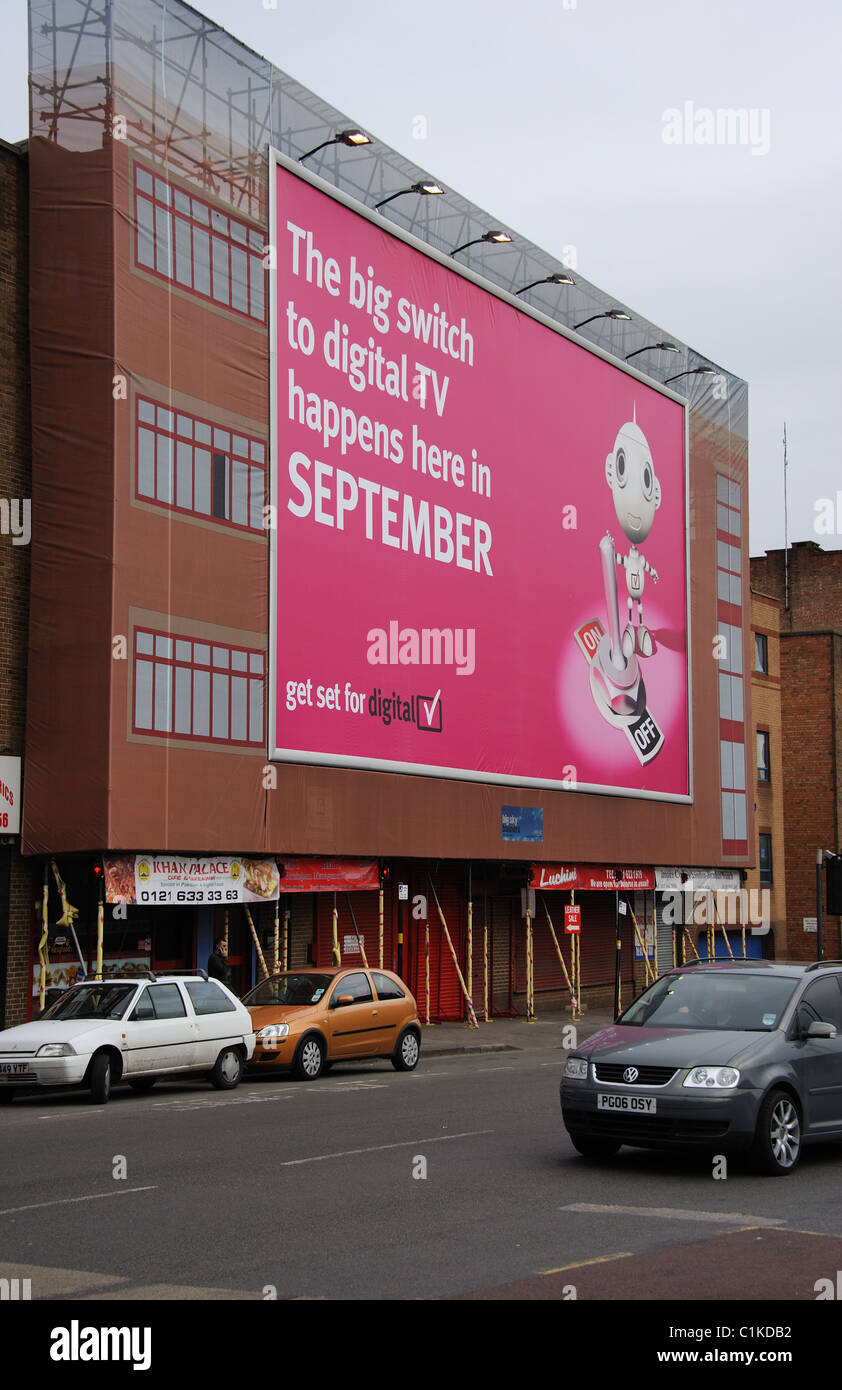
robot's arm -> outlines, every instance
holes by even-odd
[[[659,577],[656,570],[650,566],[642,556],[641,558],[643,567],[646,573],[651,576],[654,582],[658,582]]]

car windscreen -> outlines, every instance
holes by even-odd
[[[75,986],[58,1000],[41,1017],[52,1020],[85,1019],[116,1019],[122,1017],[130,1001],[136,993],[136,986],[132,984],[115,984],[94,983]]]
[[[315,1005],[322,999],[331,982],[332,977],[316,973],[290,973],[273,976],[263,981],[243,997],[243,1003],[250,1007],[277,1006],[289,1007]]]
[[[700,972],[691,970],[686,973],[665,975],[643,993],[617,1021],[622,1024],[652,1027],[747,1031],[769,1031],[779,1025],[781,1016],[793,994],[797,981],[790,977],[720,971]]]

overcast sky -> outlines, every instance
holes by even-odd
[[[580,274],[749,383],[751,554],[784,544],[782,434],[786,419],[789,444],[789,540],[817,539],[827,548],[842,547],[842,451],[831,420],[842,393],[842,253],[842,121],[838,115],[842,11],[838,0],[572,0],[372,0],[354,7],[346,1],[238,0],[205,0],[194,7],[449,186],[559,258],[573,245]],[[26,136],[26,7],[22,0],[0,0],[4,39],[0,55],[0,136],[12,142]],[[754,117],[747,144],[668,143],[663,136],[687,131],[669,128],[664,113],[677,108],[686,122],[687,102],[698,132],[708,111],[743,108]],[[833,535],[816,532],[817,502],[837,498]],[[426,119],[426,137],[418,140],[419,115]]]

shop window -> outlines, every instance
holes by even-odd
[[[135,173],[136,259],[140,266],[210,302],[215,303],[249,319],[265,322],[263,250],[263,232],[168,183],[137,163]]]
[[[259,651],[206,642],[137,628],[134,637],[134,732],[245,745],[262,745],[264,741],[263,699],[265,655]]]
[[[759,852],[758,856],[759,872],[759,879],[762,884],[771,884],[773,880],[772,847],[772,837],[770,833],[759,833]]]
[[[757,777],[759,782],[769,782],[771,778],[770,767],[770,736],[768,731],[758,730],[756,734],[757,748]]]
[[[762,674],[768,674],[768,639],[766,634],[755,633],[754,637],[755,649],[755,671]]]
[[[214,426],[210,420],[163,406],[149,397],[136,396],[136,497],[185,514],[219,520],[233,527],[263,534],[263,512],[266,490],[266,447],[263,439]]]

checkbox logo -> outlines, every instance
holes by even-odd
[[[435,732],[440,733],[442,729],[442,706],[441,691],[440,689],[433,695],[419,694],[416,699],[416,720],[419,730],[423,732]]]

